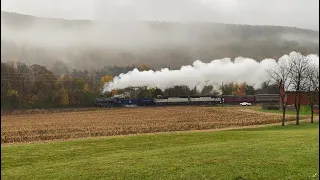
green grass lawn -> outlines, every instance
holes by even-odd
[[[282,114],[282,111],[278,110],[265,110],[260,107],[262,106],[251,106],[253,107],[249,107],[251,108],[258,111],[263,112],[278,113]],[[311,108],[308,106],[301,106],[300,111],[300,115],[311,115]],[[293,115],[297,114],[296,113],[295,111],[288,111],[287,109],[286,114]]]
[[[258,179],[286,179],[290,180],[309,179],[318,179],[319,175],[313,178],[314,174],[319,172],[319,134],[319,123],[309,124],[303,123],[299,126],[291,125],[283,127],[279,126],[259,128],[211,132],[188,132],[147,135],[112,137],[71,141],[24,145],[2,146],[2,158],[1,175],[3,180],[54,179],[150,179],[188,179],[192,180],[205,179],[223,179],[230,180],[240,177],[253,180]]]

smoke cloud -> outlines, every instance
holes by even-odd
[[[105,84],[103,92],[111,91],[115,89],[121,89],[129,87],[135,87],[146,86],[150,88],[155,87],[162,89],[180,85],[184,85],[190,88],[197,86],[198,90],[202,88],[205,85],[212,85],[224,83],[236,82],[241,83],[245,82],[257,88],[266,80],[270,80],[270,76],[267,74],[266,70],[277,66],[277,61],[280,62],[288,63],[292,57],[302,54],[293,51],[288,55],[284,55],[277,60],[273,59],[265,59],[259,62],[253,59],[240,57],[234,59],[234,62],[229,58],[225,58],[211,61],[210,63],[204,63],[197,59],[192,65],[183,66],[178,70],[169,70],[167,67],[158,71],[140,71],[136,69],[125,74],[121,74],[113,79],[113,81]],[[310,59],[310,63],[319,66],[319,55],[311,54],[306,56],[306,57]]]

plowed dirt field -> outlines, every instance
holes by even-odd
[[[281,114],[262,113],[241,107],[172,107],[142,108],[137,108],[106,109],[98,110],[81,111],[67,112],[59,112],[28,114],[2,115],[1,120],[1,144],[10,143],[60,140],[91,137],[147,133],[176,131],[197,130],[214,129],[245,126],[266,124],[281,123]],[[294,121],[296,117],[287,115],[287,121]],[[302,118],[310,118],[307,115]]]

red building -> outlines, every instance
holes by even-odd
[[[300,103],[301,101],[301,105],[309,105],[310,103],[310,97],[312,94],[313,93],[313,100],[314,100],[313,104],[319,104],[319,93],[316,92],[301,92],[300,97],[301,95]],[[285,101],[287,104],[288,105],[294,105],[295,101],[296,92],[292,91],[287,91],[286,94]],[[280,96],[280,104],[282,104],[282,100]]]
[[[310,103],[310,98],[313,94],[313,100],[315,101],[312,103],[318,105],[319,103],[319,92],[301,92],[300,95],[301,99],[300,100],[301,105],[309,105]],[[294,91],[287,91],[286,94],[284,101],[285,101],[287,105],[293,105],[295,104],[295,100],[296,92]],[[284,86],[281,79],[279,84],[280,94],[279,100],[280,104],[282,104],[282,100],[281,95],[284,94]]]
[[[315,114],[319,114],[319,105],[314,105],[313,107],[313,111]]]

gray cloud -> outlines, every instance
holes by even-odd
[[[273,25],[290,26],[318,30],[319,28],[319,0],[262,0],[116,0],[67,0],[1,0],[1,6],[2,10],[47,17],[57,17],[69,19],[87,19],[109,21],[117,21],[140,20],[179,21],[209,21],[225,23],[261,25]]]

